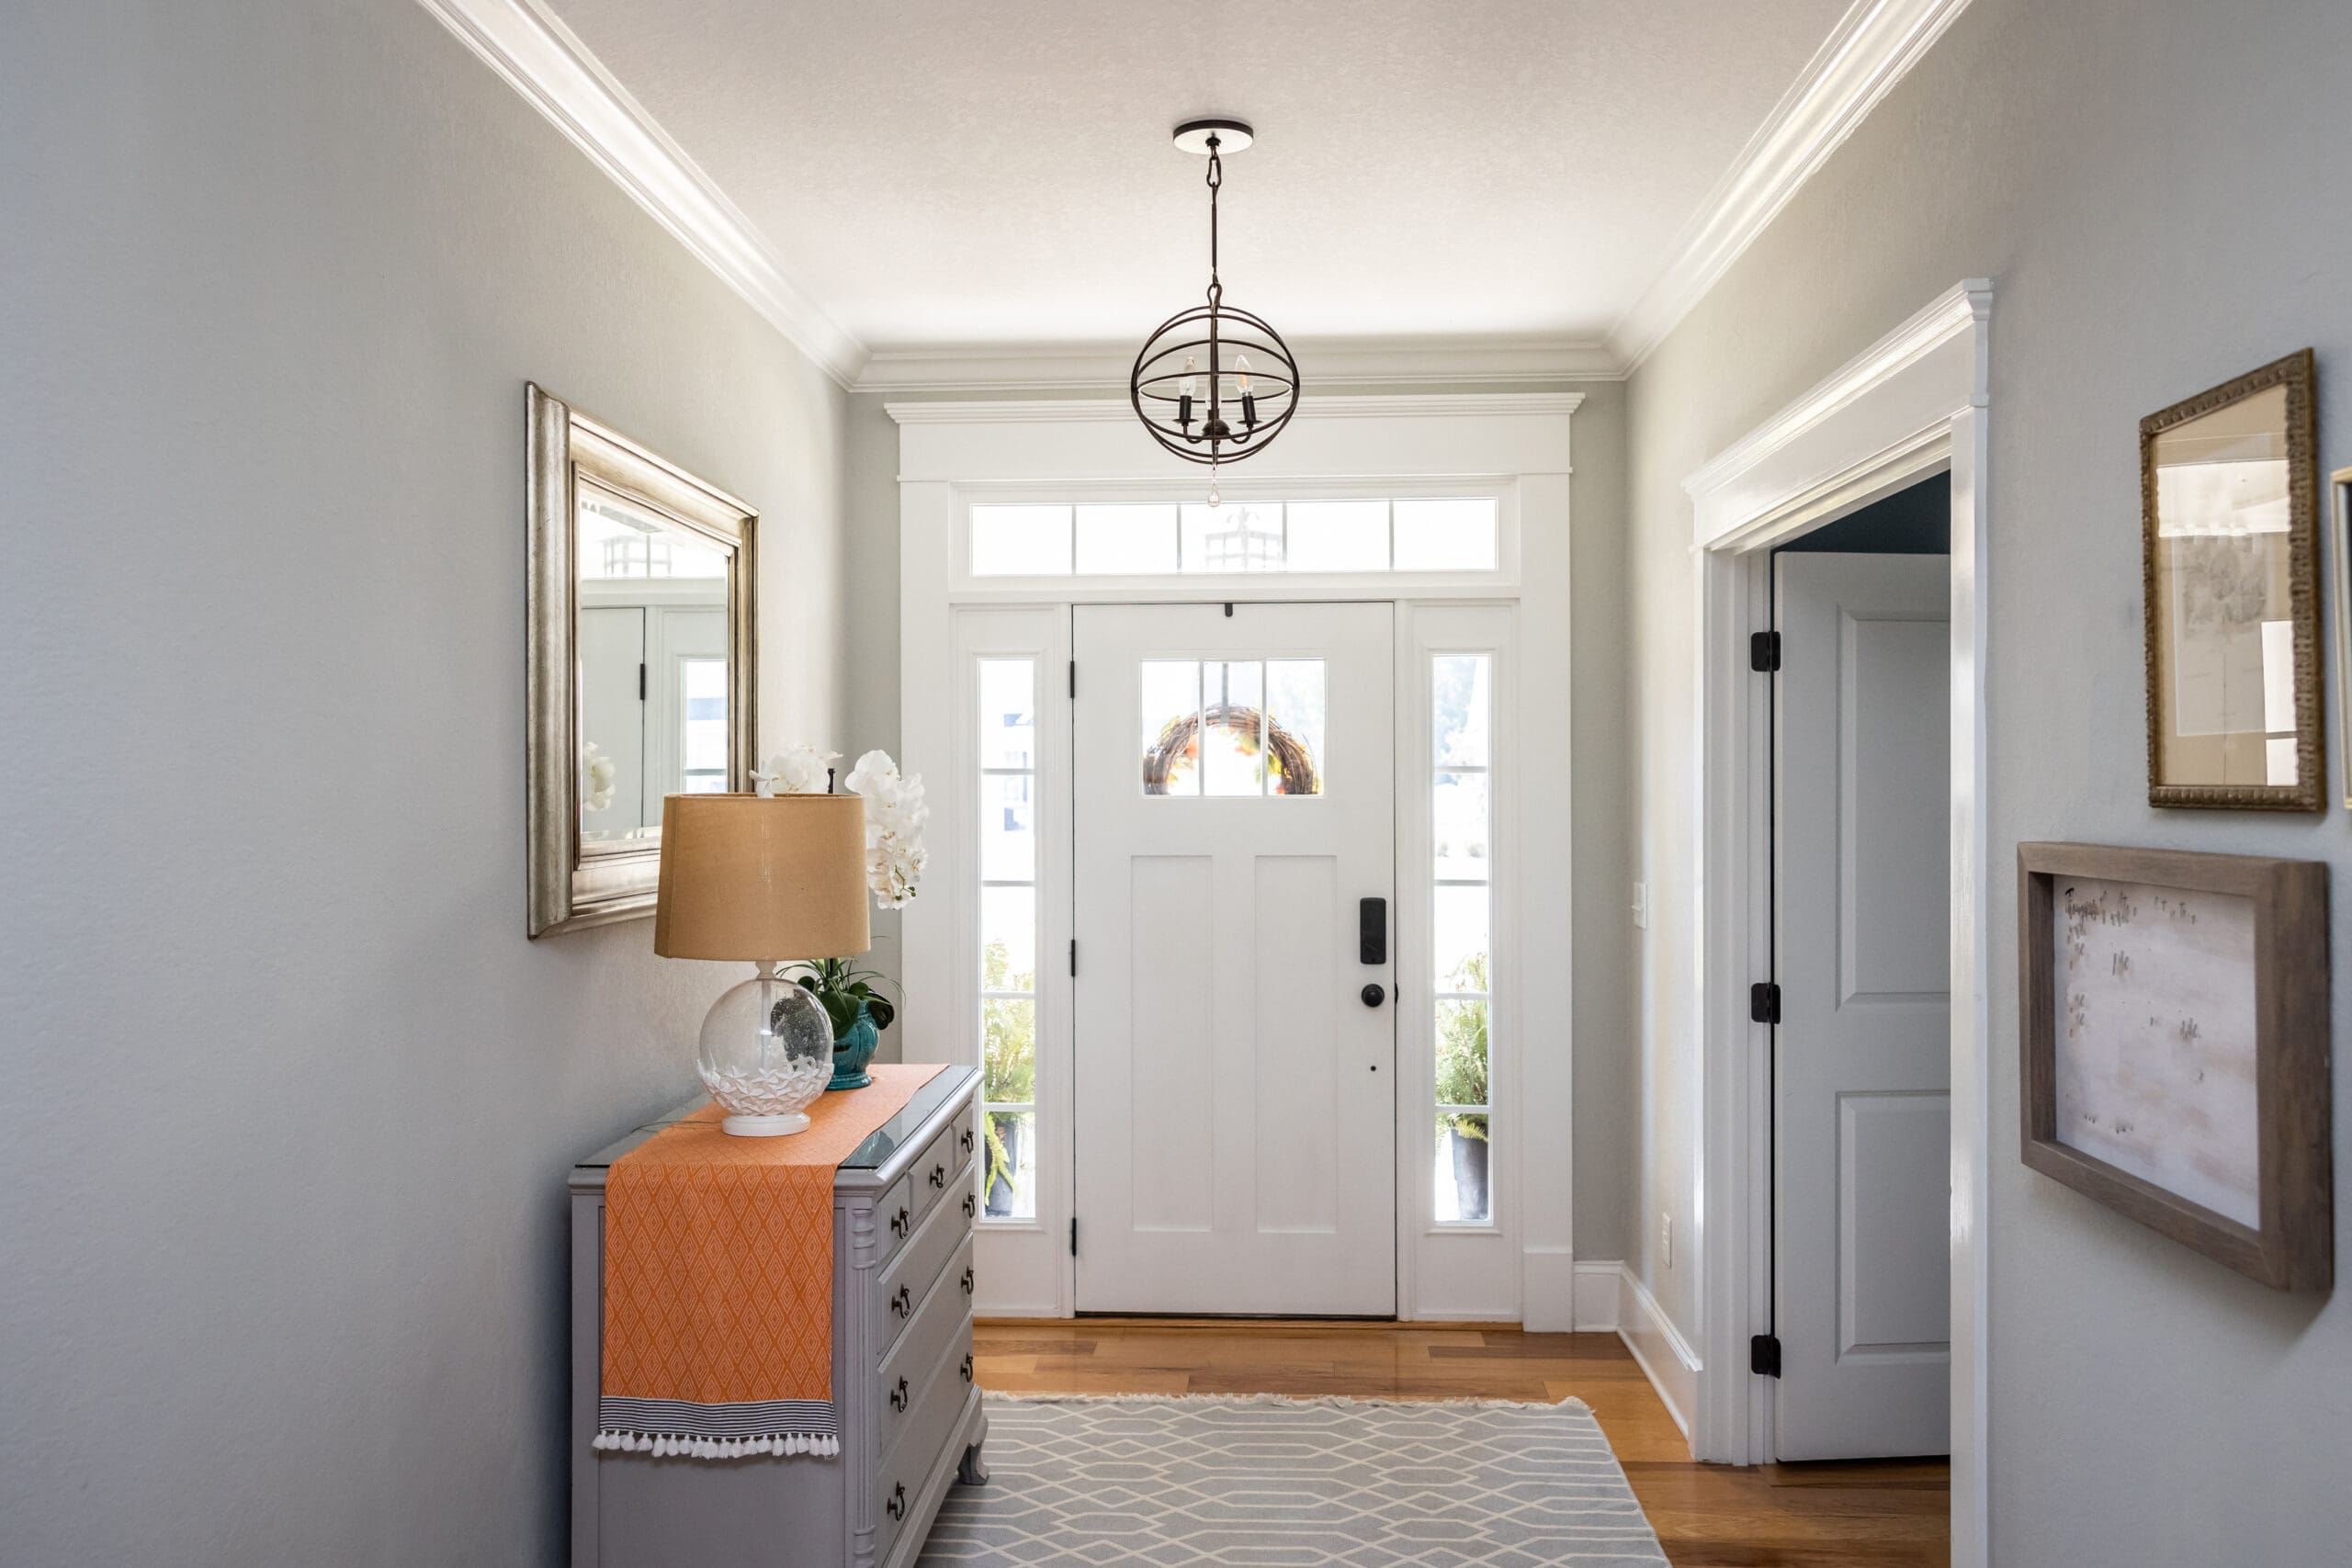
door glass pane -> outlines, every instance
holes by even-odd
[[[1071,508],[1068,505],[977,505],[971,508],[970,535],[973,573],[977,575],[1068,575],[1071,568]]]
[[[681,794],[725,794],[728,781],[727,661],[723,659],[688,659],[681,661],[682,703]]]
[[[1439,886],[1434,890],[1435,988],[1441,991],[1486,992],[1489,987],[1489,954],[1491,951],[1488,890],[1483,886]]]
[[[1450,1114],[1441,1111],[1435,1121],[1434,1216],[1440,1224],[1485,1224],[1491,1219],[1489,1117],[1483,1114]]]
[[[1442,880],[1486,881],[1490,878],[1488,792],[1488,774],[1442,773],[1434,777],[1432,820],[1435,877]]]
[[[1173,504],[1080,504],[1076,507],[1076,569],[1080,575],[1172,574],[1178,568],[1178,508]]]
[[[985,769],[1011,768],[1026,769],[1035,767],[1035,666],[1030,660],[981,660],[979,663],[978,744],[980,766]]]
[[[1279,502],[1229,502],[1218,507],[1190,503],[1182,507],[1182,570],[1188,573],[1227,573],[1283,570],[1283,505]]]
[[[1438,766],[1490,766],[1490,657],[1481,654],[1437,655],[1431,661],[1433,751]]]
[[[1323,794],[1326,699],[1323,660],[1269,660],[1266,666],[1268,728],[1268,794],[1306,795]]]
[[[983,1099],[990,1104],[1026,1105],[1035,1101],[1035,1004],[1033,999],[999,998],[983,1000],[984,1061]]]
[[[1293,502],[1286,504],[1287,570],[1299,572],[1382,571],[1388,567],[1388,503],[1383,500],[1325,502]]]
[[[1032,886],[983,886],[980,891],[980,921],[982,988],[1027,992],[1035,990],[1036,961],[1035,893]]]
[[[1031,881],[1035,879],[1035,852],[1034,779],[1029,774],[990,774],[980,779],[981,809],[979,829],[981,877],[990,881]]]
[[[1263,746],[1263,665],[1254,661],[1208,661],[1204,668],[1204,699],[1206,728],[1202,751],[1204,793],[1213,796],[1258,795],[1264,792],[1261,761]]]
[[[1395,567],[1396,570],[1491,570],[1496,565],[1496,501],[1490,497],[1467,499],[1397,500],[1393,504]]]
[[[1142,773],[1146,795],[1199,795],[1202,788],[1198,765],[1202,668],[1199,660],[1144,660],[1140,664]]]
[[[1034,1219],[1036,1213],[1035,1146],[1035,1113],[1031,1111],[991,1111],[988,1114],[987,1156],[982,1168],[986,1217],[1009,1220]]]

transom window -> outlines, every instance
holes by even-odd
[[[1498,502],[1488,497],[1302,500],[1229,502],[1221,506],[1165,502],[978,504],[970,509],[971,570],[976,576],[1142,576],[1187,574],[1492,571],[1498,566]]]

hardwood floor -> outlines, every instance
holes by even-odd
[[[1395,1398],[1582,1399],[1592,1408],[1673,1563],[1684,1568],[1939,1568],[1948,1562],[1948,1467],[1943,1461],[1770,1465],[1748,1469],[1692,1463],[1683,1438],[1629,1351],[1614,1334],[1533,1334],[1496,1326],[1113,1319],[982,1322],[977,1331],[976,1376],[984,1388],[1006,1393],[1341,1394]]]

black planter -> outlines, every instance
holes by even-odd
[[[1448,1127],[1458,1205],[1458,1218],[1466,1221],[1482,1221],[1490,1217],[1489,1198],[1489,1168],[1490,1144],[1487,1139],[1467,1137],[1457,1129]]]
[[[992,1174],[986,1195],[985,1212],[991,1218],[1005,1218],[1014,1212],[1015,1195],[1007,1174]],[[1018,1170],[1024,1123],[1015,1119],[1008,1119],[997,1124],[996,1129],[1005,1150],[1008,1172]]]

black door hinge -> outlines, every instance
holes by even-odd
[[[1078,972],[1077,950],[1078,944],[1074,938],[1069,944],[1069,974],[1074,978]]]
[[[1777,1378],[1781,1375],[1781,1343],[1775,1335],[1758,1335],[1751,1337],[1751,1373]]]
[[[639,669],[639,700],[642,703],[646,701],[648,696],[648,665],[641,660]]]
[[[1073,700],[1076,695],[1076,667],[1075,660],[1071,660],[1068,665],[1068,694]]]
[[[1780,1024],[1781,1013],[1781,989],[1776,983],[1763,982],[1751,984],[1750,1010],[1751,1021],[1775,1025]]]
[[[1758,672],[1778,672],[1781,666],[1781,637],[1778,630],[1753,632],[1750,640],[1750,668]]]
[[[1069,1228],[1069,1242],[1070,1255],[1074,1258],[1078,1256],[1078,1221],[1075,1216],[1071,1218]]]

